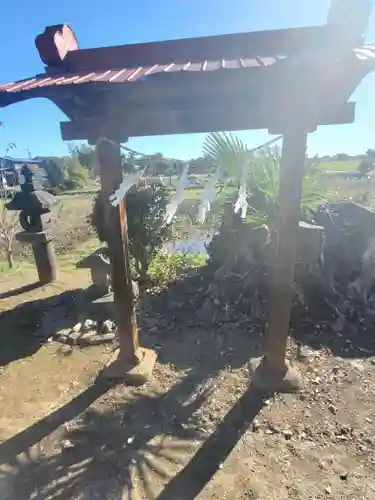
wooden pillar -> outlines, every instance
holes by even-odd
[[[300,204],[305,166],[307,135],[302,129],[289,132],[284,135],[280,168],[279,199],[279,211],[274,252],[270,298],[270,305],[268,325],[266,336],[265,354],[261,362],[255,362],[255,370],[253,380],[254,385],[265,390],[288,392],[298,390],[300,386],[300,380],[297,372],[287,365],[286,358],[287,339],[289,334],[290,320],[294,290],[294,278],[298,237],[298,229],[300,217]]]
[[[100,171],[101,189],[107,232],[108,248],[111,265],[112,286],[114,297],[119,345],[119,351],[108,368],[107,373],[109,377],[128,379],[132,382],[143,383],[149,378],[155,359],[152,352],[141,348],[140,349],[132,286],[131,264],[128,239],[125,200],[121,200],[120,204],[116,207],[112,206],[108,197],[117,189],[123,179],[121,163],[121,152],[120,145],[108,140],[102,139],[97,143],[97,154]],[[142,364],[142,373],[136,370]],[[146,370],[143,368],[146,360],[148,365]]]

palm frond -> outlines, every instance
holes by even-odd
[[[254,158],[250,165],[248,189],[249,216],[246,223],[257,224],[265,223],[271,227],[274,227],[277,221],[279,209],[278,199],[280,170],[280,152],[275,148],[269,148],[259,152],[256,158]],[[318,169],[306,168],[306,174],[304,179],[301,200],[301,218],[312,221],[315,212],[319,205],[325,202],[327,198],[327,192],[322,174]]]
[[[244,168],[247,168],[247,190],[248,214],[244,222],[255,227],[265,224],[270,227],[274,227],[278,218],[279,206],[278,196],[279,188],[281,152],[278,147],[264,147],[252,153],[241,140],[231,134],[223,133],[212,133],[206,137],[203,148],[203,155],[208,158],[237,182],[240,182],[240,178]],[[319,170],[313,162],[308,162],[307,158],[304,167],[306,172],[304,180],[301,201],[301,217],[308,220],[312,221],[312,215],[319,205],[325,202],[327,193],[324,181]],[[230,198],[225,189],[225,199]],[[233,200],[233,192],[230,196]]]
[[[210,159],[214,163],[228,174],[238,178],[247,159],[250,155],[246,146],[238,137],[234,137],[232,134],[215,132],[208,135],[205,140],[203,146],[203,156]]]

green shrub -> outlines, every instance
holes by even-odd
[[[213,134],[207,138],[204,147],[204,152],[214,163],[229,175],[237,186],[244,182],[242,178],[244,168],[247,174],[246,185],[246,200],[248,204],[246,217],[242,220],[240,215],[234,213],[234,207],[238,194],[234,189],[230,192],[222,190],[223,200],[219,214],[221,222],[220,229],[206,248],[209,256],[207,277],[211,274],[212,284],[211,293],[220,302],[237,303],[245,297],[253,307],[259,311],[263,308],[263,301],[268,301],[268,289],[270,281],[270,271],[273,266],[275,235],[279,215],[280,151],[276,148],[264,148],[255,152],[248,150],[245,144],[229,134]],[[300,220],[307,222],[314,222],[319,206],[326,201],[328,192],[321,171],[312,163],[307,162],[301,166],[305,173],[300,206]]]
[[[149,274],[154,278],[161,283],[168,283],[166,282],[179,278],[188,269],[201,267],[206,263],[207,255],[200,253],[194,253],[174,252],[176,253],[159,252],[154,258],[150,264],[149,269]]]
[[[361,162],[358,167],[358,172],[363,175],[363,176],[368,175],[374,170],[374,164],[373,162],[368,160],[365,160]]]
[[[76,157],[70,157],[65,160],[66,166],[66,171],[68,179],[68,183],[72,189],[80,189],[84,188],[87,184],[89,179],[89,174],[87,169],[81,165]]]
[[[150,263],[169,235],[171,227],[165,224],[164,220],[169,197],[168,189],[161,185],[155,183],[150,186],[144,186],[140,187],[134,186],[130,189],[126,196],[126,204],[129,244],[132,257],[141,282],[147,281],[147,274]],[[104,222],[104,215],[102,198],[99,192],[95,200],[91,220],[92,225],[95,230],[100,241],[107,242],[106,226]]]
[[[57,158],[51,158],[43,161],[42,166],[46,174],[50,188],[55,188],[57,189],[64,184],[67,176],[66,170],[66,166],[65,161],[61,158],[55,157]]]

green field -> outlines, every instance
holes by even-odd
[[[353,172],[357,171],[360,161],[329,161],[325,162],[319,163],[319,168],[324,171],[335,172]]]

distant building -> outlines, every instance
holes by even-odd
[[[0,187],[3,188],[10,186],[14,186],[19,184],[19,172],[24,165],[30,164],[42,167],[42,162],[45,160],[41,158],[33,159],[24,159],[8,157],[0,157]]]

